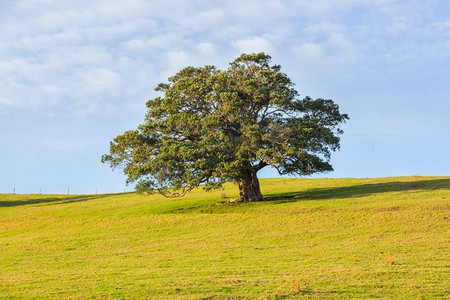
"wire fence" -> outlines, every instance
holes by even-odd
[[[67,192],[62,193],[60,192],[55,192],[57,193],[52,192],[48,193],[44,193],[45,194],[51,194],[68,195],[72,195],[91,194],[95,194],[95,195],[99,194],[98,192],[98,188],[95,188],[95,193],[71,193],[71,189],[69,188],[67,188]],[[26,192],[22,193],[15,187],[14,186],[12,193],[13,195],[20,194],[36,194],[32,192]],[[127,188],[125,188],[124,187],[123,192],[113,192],[116,193],[127,193],[127,190]],[[43,192],[42,193],[43,189],[41,188],[39,188],[39,190],[37,194],[43,194]],[[133,190],[129,190],[128,193],[130,192],[133,192]]]

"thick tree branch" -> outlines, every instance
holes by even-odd
[[[255,172],[257,172],[263,168],[269,165],[265,160],[261,160],[259,163],[251,167],[251,170]]]

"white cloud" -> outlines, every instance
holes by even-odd
[[[165,56],[166,71],[164,72],[163,73],[164,79],[168,78],[168,77],[172,76],[181,69],[188,66],[193,65],[193,60],[194,62],[193,56],[189,53],[185,51],[169,51]]]
[[[234,10],[236,14],[240,19],[246,23],[251,23],[262,24],[291,15],[292,11],[289,9],[290,3],[286,3],[286,1],[272,0],[262,2],[255,0],[248,0],[246,1],[238,1],[232,2],[234,5]]]
[[[311,36],[320,36],[323,34],[327,35],[328,34],[339,32],[341,33],[346,31],[346,27],[342,24],[329,22],[330,21],[320,21],[322,22],[315,23],[311,23],[303,27],[303,31],[306,35]]]
[[[13,100],[5,95],[0,95],[0,104],[3,104],[5,106],[13,106],[14,103]],[[1,109],[1,105],[0,107]]]
[[[191,14],[186,14],[185,16],[173,20],[181,30],[190,30],[201,31],[205,28],[211,29],[215,27],[220,26],[225,20],[225,14],[223,10],[217,9],[210,9],[212,10],[198,11]]]
[[[57,86],[51,85],[46,85],[44,84],[40,86],[40,89],[44,95],[52,96],[56,95],[60,95],[62,92],[62,88]]]
[[[231,44],[241,52],[246,53],[255,53],[263,51],[263,52],[270,53],[274,53],[275,51],[274,47],[269,41],[262,37],[256,36],[252,37],[250,37],[243,39],[237,40]]]
[[[312,61],[323,60],[326,54],[326,53],[325,49],[320,45],[315,43],[308,42],[304,42],[301,46],[296,46],[293,48],[293,52],[297,54],[297,58],[300,59],[307,61]]]
[[[203,53],[203,54],[208,55],[214,55],[216,54],[216,50],[214,44],[209,42],[202,42],[197,45],[197,49]]]
[[[156,1],[135,0],[117,1],[112,1],[105,0],[101,1],[96,1],[92,6],[94,9],[102,19],[102,21],[109,23],[114,22],[118,22],[135,18],[137,16],[150,13],[150,14],[158,12],[158,7],[161,5]]]
[[[83,69],[79,71],[77,76],[80,80],[80,88],[83,89],[83,94],[93,95],[100,94],[108,95],[115,94],[120,88],[120,76],[112,70],[105,68],[92,68],[87,70]]]
[[[31,36],[27,36],[21,39],[20,42],[15,45],[18,48],[28,52],[37,52],[44,51],[64,45],[76,45],[83,42],[83,37],[79,32],[72,30],[51,34],[47,34]]]
[[[121,43],[125,50],[132,51],[137,51],[143,53],[151,53],[157,51],[162,51],[165,49],[170,49],[177,45],[182,40],[180,36],[173,34],[167,33],[169,34],[158,34],[153,36],[145,37],[144,38],[140,37],[125,41],[126,42]]]
[[[386,5],[394,2],[395,4],[396,0],[318,0],[314,1],[306,0],[297,0],[292,4],[306,11],[307,14],[317,16],[321,16],[333,14],[336,15],[341,13],[341,12],[349,10],[355,7],[367,6],[372,7],[377,7]]]

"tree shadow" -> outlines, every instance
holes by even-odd
[[[25,205],[42,204],[54,205],[74,203],[81,202],[103,198],[116,195],[121,195],[124,193],[116,193],[112,194],[90,195],[75,195],[66,197],[66,196],[61,195],[61,197],[45,197],[45,195],[42,195],[41,198],[36,198],[40,195],[33,195],[34,199],[16,200],[0,200],[0,207],[12,207]]]
[[[321,188],[314,188],[302,191],[283,193],[279,193],[267,194],[266,200],[271,201],[275,204],[280,203],[293,202],[309,200],[325,200],[338,198],[354,198],[363,197],[376,194],[391,192],[417,192],[427,190],[449,189],[449,198],[450,196],[450,179],[436,179],[434,180],[413,181],[411,182],[395,181],[383,183],[358,185],[341,187]]]

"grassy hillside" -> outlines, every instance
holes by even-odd
[[[271,202],[226,204],[222,202],[237,196],[237,188],[230,184],[224,190],[207,193],[199,189],[180,199],[167,199],[158,195],[146,196],[131,194],[64,196],[60,195],[0,195],[0,297],[27,298],[84,298],[88,297],[115,298],[248,298],[277,299],[302,297],[311,298],[417,298],[432,299],[449,297],[450,259],[450,177],[399,177],[371,179],[262,179],[261,184],[263,193]]]

